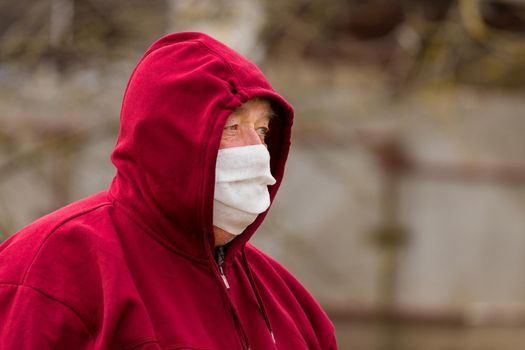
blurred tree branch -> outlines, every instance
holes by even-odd
[[[107,60],[116,55],[129,55],[130,50],[138,48],[142,51],[145,45],[166,28],[166,0],[113,0],[109,2],[100,0],[77,1],[73,0],[22,0],[15,2],[0,2],[0,61],[23,64],[29,67],[41,62],[53,62],[61,70],[80,63],[99,62]]]
[[[289,57],[293,60],[301,59],[324,63],[351,61],[360,64],[375,65],[391,75],[396,88],[402,90],[414,82],[430,80],[475,84],[489,86],[503,86],[514,87],[525,86],[525,39],[525,2],[505,0],[461,0],[457,1],[409,0],[384,1],[380,0],[361,1],[355,0],[293,0],[281,2],[265,0],[268,22],[261,35],[268,48],[269,55],[272,59]]]

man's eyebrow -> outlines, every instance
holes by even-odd
[[[265,114],[269,119],[270,120],[278,116],[278,114],[273,111],[275,110],[271,109],[268,113]],[[245,111],[245,109],[243,106],[239,106],[231,113],[232,115],[241,113]]]

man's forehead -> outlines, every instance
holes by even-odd
[[[244,103],[240,106],[234,110],[230,116],[240,116],[254,113],[261,117],[264,117],[270,120],[276,116],[276,114],[273,110],[269,101],[264,99],[257,98],[248,101]]]

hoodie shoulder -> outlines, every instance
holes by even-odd
[[[59,232],[62,227],[91,212],[99,208],[111,204],[106,199],[105,192],[101,192],[84,199],[74,202],[50,213],[38,219],[11,235],[10,237],[0,244],[0,281],[9,281],[17,283],[21,280],[6,277],[6,270],[10,269],[14,271],[13,267],[24,269],[29,267],[41,249],[45,246],[46,242],[50,237]],[[23,274],[22,270],[19,274]]]
[[[9,284],[15,286],[25,286],[36,290],[75,309],[75,305],[85,305],[85,301],[72,299],[86,297],[90,294],[97,294],[92,289],[95,281],[100,280],[97,271],[96,265],[100,260],[100,247],[109,247],[108,239],[102,238],[98,233],[97,226],[108,224],[101,222],[110,217],[101,213],[111,204],[105,200],[104,193],[100,193],[73,203],[39,219],[17,232],[0,246],[0,284]],[[105,244],[100,244],[103,239]]]

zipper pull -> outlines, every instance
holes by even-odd
[[[224,258],[225,256],[224,247],[220,246],[219,248],[218,246],[217,257],[217,261],[220,273],[224,283],[227,289],[231,288],[224,273],[223,268]]]
[[[219,271],[220,269],[221,276],[226,287],[228,289],[230,288],[229,284],[223,270],[222,265],[219,265]]]

